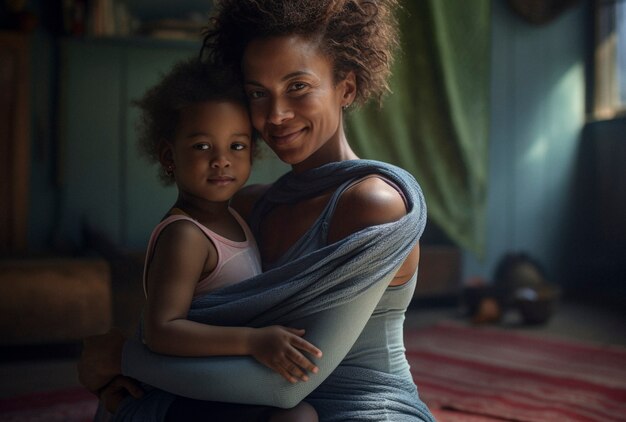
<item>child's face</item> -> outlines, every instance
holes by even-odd
[[[181,195],[185,195],[188,199],[197,199],[215,202],[227,201],[245,184],[251,172],[252,130],[247,110],[243,105],[232,102],[209,101],[191,105],[181,110],[178,129],[174,142],[170,145],[174,168],[175,180]]]

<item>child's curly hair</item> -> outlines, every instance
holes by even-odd
[[[362,105],[372,97],[380,101],[383,95],[389,91],[388,78],[390,74],[394,51],[398,45],[398,33],[394,12],[398,4],[398,0],[218,0],[212,17],[204,34],[203,48],[212,60],[220,61],[239,71],[244,50],[251,40],[273,36],[299,35],[318,42],[321,50],[333,60],[335,82],[340,81],[349,70],[355,72],[357,84],[356,105]]]
[[[243,105],[247,108],[247,101],[239,78],[223,66],[210,63],[204,63],[194,58],[181,61],[175,64],[169,72],[163,76],[159,83],[148,89],[141,99],[133,101],[133,105],[139,107],[141,114],[137,124],[138,146],[143,155],[152,163],[159,163],[161,143],[165,140],[174,140],[179,123],[180,111],[187,106],[201,102],[210,101],[232,101]],[[173,183],[173,178],[159,170],[160,180],[165,184]]]

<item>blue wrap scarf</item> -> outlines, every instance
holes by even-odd
[[[252,230],[257,232],[260,220],[277,204],[295,202],[327,192],[347,181],[378,174],[391,181],[403,192],[407,206],[407,214],[398,221],[367,228],[252,278],[194,299],[189,314],[189,319],[208,324],[257,327],[276,324],[307,328],[307,339],[322,349],[325,355],[318,363],[321,371],[307,383],[289,384],[272,371],[248,357],[184,358],[158,355],[151,352],[137,338],[127,341],[123,355],[123,370],[125,374],[141,380],[159,389],[150,391],[139,407],[137,402],[123,405],[116,420],[155,420],[172,399],[171,393],[198,399],[290,407],[309,395],[316,407],[320,407],[320,421],[348,420],[371,421],[385,420],[384,412],[404,416],[388,420],[433,421],[432,416],[418,398],[412,381],[390,374],[358,368],[345,368],[340,364],[366,323],[396,271],[419,240],[426,223],[426,208],[420,187],[409,173],[393,165],[367,160],[352,160],[328,164],[300,174],[288,173],[276,181],[255,207],[251,221]],[[359,402],[342,400],[342,388],[359,392]],[[336,350],[325,349],[324,344],[344,343]],[[323,382],[325,387],[319,394],[313,390]],[[381,397],[385,403],[385,409],[380,409]]]

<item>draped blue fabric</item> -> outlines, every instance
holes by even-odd
[[[419,240],[426,222],[426,209],[422,193],[416,181],[408,172],[388,164],[365,160],[355,160],[328,164],[301,174],[288,173],[273,185],[255,209],[251,223],[253,231],[264,214],[278,203],[293,202],[318,195],[351,180],[378,173],[399,187],[404,194],[408,210],[406,216],[395,222],[366,228],[340,241],[313,251],[250,279],[212,292],[193,301],[189,319],[209,324],[259,326],[281,324],[307,328],[307,339],[324,351],[324,357],[317,362],[320,371],[307,382],[291,385],[277,374],[248,357],[183,358],[159,355],[151,352],[136,338],[128,341],[124,349],[123,368],[125,374],[141,380],[160,390],[151,390],[148,399],[140,401],[127,401],[117,415],[117,420],[143,420],[142,415],[152,415],[172,399],[171,393],[196,399],[289,407],[310,396],[320,408],[320,418],[325,421],[338,420],[381,421],[381,414],[404,416],[401,420],[432,421],[432,417],[419,398],[410,377],[359,368],[342,367],[341,363],[363,329],[398,268]],[[384,409],[379,408],[382,399],[385,404]],[[324,389],[316,390],[323,383]]]

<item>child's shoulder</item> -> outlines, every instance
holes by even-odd
[[[170,214],[163,219],[160,224],[160,229],[158,235],[158,241],[164,241],[171,246],[187,249],[191,247],[195,247],[200,244],[206,243],[207,238],[202,225],[187,215],[181,214]]]

